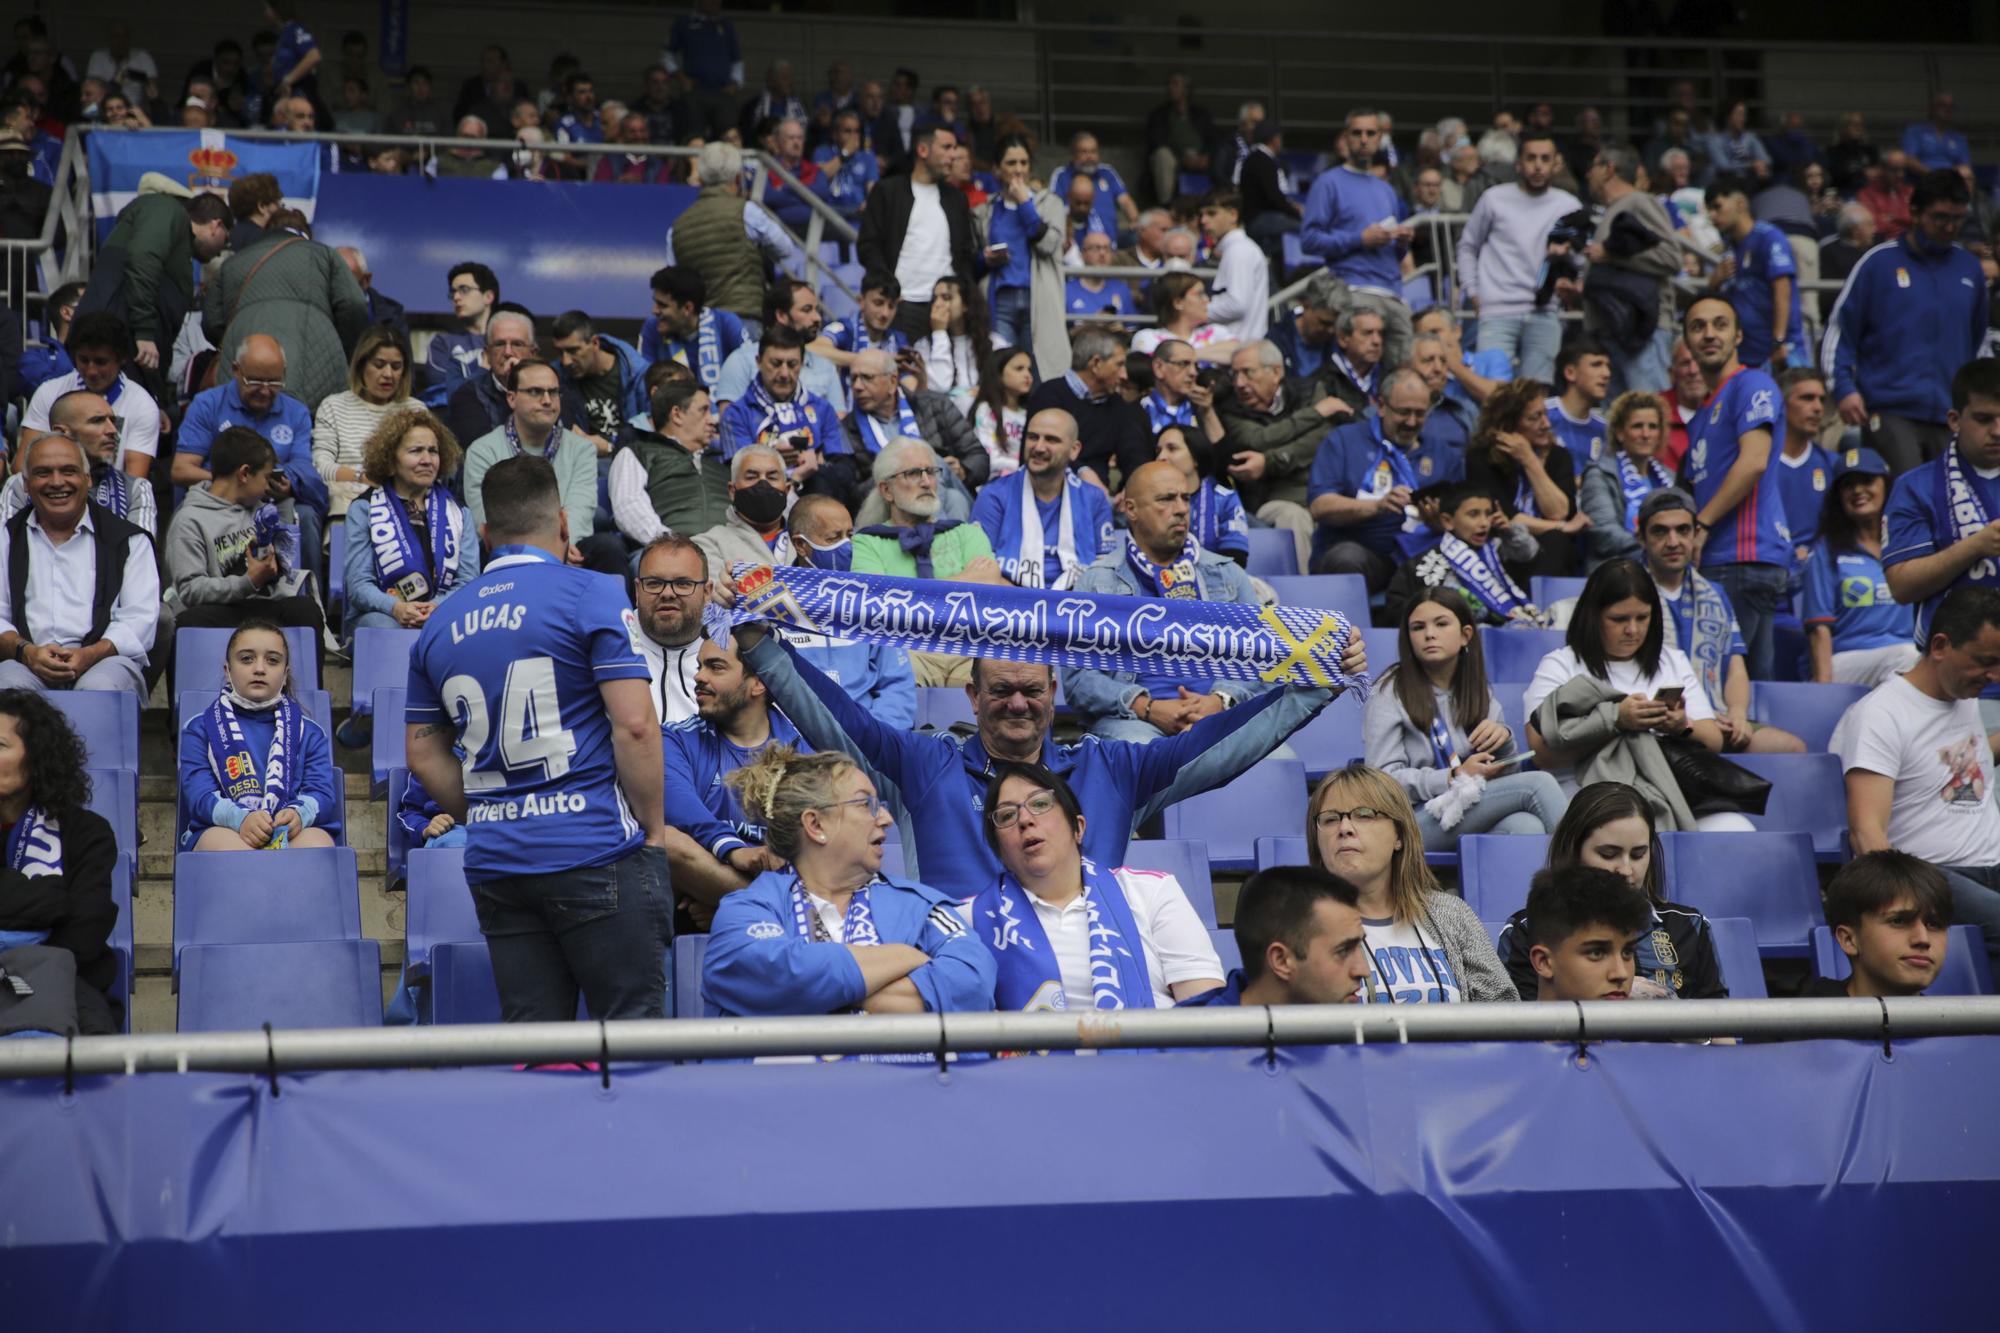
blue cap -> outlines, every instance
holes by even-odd
[[[1881,454],[1870,448],[1863,447],[1843,450],[1837,456],[1837,462],[1832,480],[1836,485],[1844,478],[1850,475],[1889,477],[1892,471]]]

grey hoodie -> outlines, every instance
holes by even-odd
[[[209,482],[202,482],[189,490],[169,525],[165,546],[165,563],[170,586],[166,599],[169,603],[183,605],[238,602],[252,598],[281,596],[287,579],[278,579],[263,589],[256,588],[246,573],[248,552],[255,530],[252,511],[212,495]]]

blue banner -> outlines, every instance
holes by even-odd
[[[1338,613],[1315,609],[1093,594],[837,572],[808,568],[737,565],[734,622],[773,620],[837,637],[891,644],[908,650],[1160,676],[1365,690],[1368,680],[1343,674],[1339,663],[1356,630]]]
[[[288,206],[297,208],[310,219],[314,216],[319,185],[321,153],[316,143],[285,143],[243,139],[218,131],[171,130],[99,131],[87,135],[88,165],[92,190],[92,204],[100,241],[107,235],[119,211],[137,195],[143,176],[155,172],[186,188],[224,193],[242,176],[262,172],[276,176]]]
[[[400,77],[406,74],[409,65],[408,50],[410,19],[410,0],[380,0],[380,17],[377,59],[382,73],[392,77]]]

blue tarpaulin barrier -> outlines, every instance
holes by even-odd
[[[678,214],[694,200],[697,190],[688,186],[478,180],[340,173],[322,179],[314,238],[332,246],[354,245],[368,256],[375,288],[417,311],[449,312],[446,272],[461,261],[487,264],[501,280],[501,299],[520,303],[546,320],[568,309],[581,309],[600,319],[645,317],[652,308],[648,277],[665,263],[666,236]]]
[[[23,1329],[573,1328],[633,1317],[674,1328],[1067,1328],[1232,1328],[1244,1323],[1541,1330],[1589,1326],[1793,1330],[1991,1327],[1986,1272],[2000,1214],[2000,1040],[1936,1037],[1895,1046],[1830,1041],[1745,1047],[1604,1044],[1582,1065],[1559,1043],[1379,1047],[1241,1051],[983,1062],[952,1068],[872,1064],[618,1068],[607,1093],[594,1074],[487,1071],[328,1073],[283,1078],[275,1100],[261,1077],[154,1075],[0,1087],[0,1307]]]

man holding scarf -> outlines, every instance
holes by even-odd
[[[1176,600],[1223,601],[1255,607],[1260,602],[1248,576],[1233,560],[1200,547],[1190,533],[1191,483],[1175,464],[1157,460],[1138,469],[1122,491],[1129,531],[1084,572],[1078,587],[1083,592]],[[1090,734],[1110,739],[1145,743],[1178,733],[1271,687],[1232,681],[1155,677],[1134,672],[1065,668],[1061,678],[1063,696],[1085,717]]]
[[[90,461],[91,500],[143,530],[150,538],[157,535],[157,505],[150,485],[130,477],[116,467],[120,439],[118,418],[112,404],[99,394],[78,389],[62,396],[50,406],[51,432],[66,435],[81,445]],[[29,503],[23,472],[17,471],[0,493],[0,523],[8,520]]]
[[[1726,593],[1690,567],[1695,549],[1694,501],[1683,491],[1674,488],[1655,491],[1640,505],[1638,527],[1647,568],[1660,594],[1664,611],[1664,644],[1684,650],[1714,708],[1727,753],[1804,753],[1806,746],[1800,738],[1777,728],[1748,720],[1751,687],[1743,636]]]
[[[1325,435],[1313,459],[1309,489],[1309,509],[1316,522],[1312,573],[1361,573],[1371,593],[1383,589],[1401,561],[1430,546],[1436,536],[1416,512],[1413,498],[1416,490],[1464,478],[1464,455],[1441,442],[1424,440],[1424,426],[1430,411],[1431,393],[1421,376],[1406,367],[1385,376],[1380,415],[1342,425]]]
[[[859,469],[843,434],[836,409],[824,398],[803,388],[800,380],[804,341],[798,331],[776,324],[765,331],[758,345],[756,377],[741,398],[726,405],[721,414],[722,455],[727,458],[752,445],[774,448],[781,454],[795,486],[847,500],[859,482]]]
[[[1954,438],[1942,457],[1908,471],[1896,480],[1887,505],[1882,563],[1896,601],[1917,604],[1916,639],[1920,651],[1929,643],[1931,618],[1946,595],[1960,585],[2000,586],[2000,360],[1980,359],[1964,363],[1952,378],[1947,422]],[[1981,714],[1989,729],[2000,728],[2000,684],[1981,694]]]
[[[639,349],[641,357],[650,364],[671,360],[689,368],[703,387],[713,394],[719,382],[722,366],[744,340],[744,330],[738,315],[707,305],[707,284],[698,270],[688,266],[671,266],[658,269],[651,277],[653,321],[643,329]]]
[[[507,377],[509,415],[494,429],[476,438],[467,450],[463,468],[465,500],[476,526],[486,522],[482,491],[485,474],[503,459],[520,456],[538,457],[549,463],[556,474],[573,554],[570,563],[583,563],[582,548],[592,538],[596,511],[597,478],[596,449],[588,438],[566,429],[561,423],[563,392],[558,368],[546,360],[525,357],[510,365]],[[614,533],[606,535],[616,547],[604,572],[624,573],[626,564],[622,541]],[[503,328],[502,319],[496,319],[491,328]]]
[[[985,486],[974,505],[973,519],[985,533],[1005,578],[1020,587],[1076,588],[1085,569],[1114,544],[1115,528],[1109,500],[1099,487],[1087,483],[1071,470],[1081,448],[1076,420],[1062,409],[1050,408],[1033,413],[1024,427],[1021,468]]]

